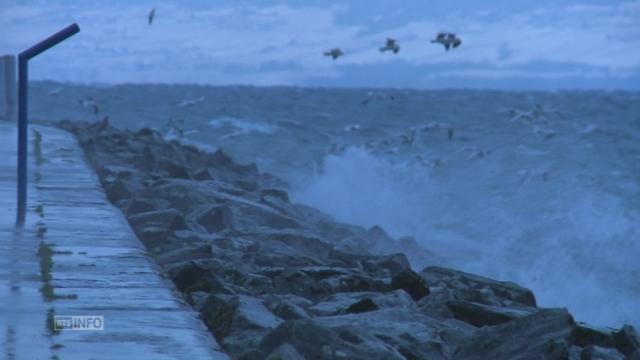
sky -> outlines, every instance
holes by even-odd
[[[79,23],[81,33],[32,60],[30,67],[31,79],[44,79],[79,83],[174,83],[318,86],[429,88],[568,89],[613,89],[640,90],[640,1],[592,0],[401,0],[281,0],[231,1],[203,0],[164,1],[0,0],[0,54],[16,54],[72,22]],[[443,46],[429,43],[439,31],[455,32],[462,40],[461,47],[445,52]],[[401,48],[397,55],[377,51],[388,36],[397,39]],[[322,52],[335,47],[341,48],[346,55],[334,61],[322,56]],[[155,6],[157,14],[151,27],[147,23],[147,14]]]

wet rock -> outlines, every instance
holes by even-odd
[[[384,309],[362,314],[352,314],[314,318],[303,320],[287,321],[265,337],[260,346],[263,353],[268,353],[285,343],[294,346],[299,353],[309,359],[412,359],[446,359],[453,349],[453,344],[444,344],[439,334],[449,327],[406,309]]]
[[[263,189],[261,190],[260,191],[260,198],[264,200],[264,199],[269,197],[274,198],[275,198],[286,203],[289,203],[289,197],[286,191],[279,189]]]
[[[343,292],[362,292],[369,291],[384,292],[390,290],[389,284],[384,280],[357,273],[348,273],[346,274],[322,279],[319,283],[321,290],[317,295],[322,295],[333,294]]]
[[[405,290],[416,302],[430,293],[429,289],[425,280],[416,273],[410,269],[406,269],[393,277],[391,283],[391,289],[400,289]]]
[[[392,277],[411,267],[405,255],[400,253],[376,256],[372,255],[359,255],[351,253],[347,253],[339,251],[334,248],[327,254],[327,260],[330,260],[334,266],[351,267],[362,270],[368,274],[379,277]]]
[[[583,323],[577,323],[572,335],[572,343],[578,346],[583,347],[593,345],[610,348],[615,346],[613,330],[597,328]]]
[[[210,169],[203,169],[199,170],[193,174],[193,179],[196,180],[203,181],[214,180],[215,178],[214,174],[213,173]]]
[[[238,204],[238,211],[246,221],[246,224],[253,227],[260,226],[276,229],[294,229],[299,228],[299,223],[292,217],[281,213],[270,207],[260,203],[245,200]]]
[[[308,360],[303,356],[291,345],[285,343],[280,346],[270,354],[267,358],[267,360]]]
[[[329,316],[341,314],[371,311],[383,308],[398,308],[415,309],[415,304],[412,298],[403,290],[396,290],[388,293],[364,292],[341,293],[335,294],[327,298],[308,308],[308,312],[316,316]]]
[[[212,258],[213,254],[211,245],[203,244],[203,245],[191,247],[181,247],[175,250],[163,252],[163,253],[158,255],[157,261],[162,265],[166,264],[170,264],[183,263],[192,260]]]
[[[447,268],[433,266],[426,268],[419,273],[427,282],[433,286],[444,287],[454,290],[458,300],[462,300],[476,302],[488,305],[503,306],[508,306],[515,302],[521,305],[535,307],[536,303],[535,298],[531,290],[522,287],[510,282],[503,282]]]
[[[143,169],[150,171],[155,170],[158,166],[158,159],[150,148],[149,146],[145,145],[143,149],[141,157],[138,163],[138,166]]]
[[[179,290],[184,291],[188,290],[201,279],[209,274],[209,269],[201,262],[193,261],[189,261],[176,265],[168,270],[169,275]]]
[[[139,130],[135,133],[136,138],[137,137],[153,137],[160,138],[161,136],[156,130],[149,128],[143,128]]]
[[[234,216],[231,210],[228,206],[220,205],[222,206],[214,206],[209,208],[197,216],[197,222],[202,226],[210,233],[218,232],[223,230],[233,228],[234,222]]]
[[[336,345],[340,344],[337,334],[325,328],[315,324],[312,320],[296,320],[294,321],[287,321],[271,332],[261,341],[260,347],[261,353],[267,357],[276,352],[281,346],[286,345],[293,347],[297,352],[307,359],[326,359],[323,350],[323,346],[331,344]]]
[[[98,174],[102,178],[110,178],[127,179],[131,177],[136,171],[136,170],[132,168],[127,166],[122,166],[108,165],[106,166],[102,166],[97,169]]]
[[[519,318],[530,315],[536,311],[531,308],[525,307],[515,308],[499,307],[470,302],[458,301],[448,301],[446,304],[456,319],[463,321],[478,327],[502,324],[513,320]]]
[[[125,211],[125,214],[128,216],[134,215],[146,212],[149,212],[157,210],[165,209],[169,207],[169,201],[159,198],[136,198],[130,202]]]
[[[635,328],[629,325],[625,325],[618,331],[613,334],[613,338],[615,346],[620,352],[626,356],[635,356],[639,357],[640,353],[640,337],[636,331]]]
[[[190,179],[189,171],[187,167],[170,160],[162,159],[157,166],[167,172],[169,176],[173,178],[186,179]]]
[[[212,154],[211,155],[209,159],[209,163],[214,166],[221,167],[229,167],[233,165],[234,163],[231,157],[226,154],[223,150],[219,149]]]
[[[378,310],[379,309],[378,305],[369,298],[365,298],[353,304],[352,304],[346,309],[346,313],[361,313]]]
[[[103,185],[108,198],[111,202],[115,203],[119,201],[124,200],[131,198],[134,192],[128,184],[124,181],[120,179],[114,179],[110,181],[103,181]]]
[[[174,231],[179,230],[186,229],[186,225],[184,217],[176,209],[166,209],[141,213],[129,216],[127,219],[142,242],[149,248],[153,248],[158,245],[162,244],[169,234]]]
[[[234,182],[235,185],[241,189],[248,192],[253,192],[258,190],[260,186],[258,182],[257,181],[249,180],[238,180]]]
[[[270,254],[302,256],[315,259],[326,259],[331,251],[332,245],[315,237],[310,236],[306,234],[295,231],[287,230],[281,231],[267,231],[257,236],[260,241],[262,251]]]
[[[410,265],[406,256],[401,253],[373,257],[365,258],[360,261],[363,270],[369,273],[374,273],[380,276],[387,276],[392,277],[397,275],[406,270],[410,270]]]
[[[213,331],[214,335],[224,348],[232,354],[240,354],[249,349],[257,347],[262,337],[282,323],[282,320],[273,315],[265,306],[261,300],[250,296],[243,296],[211,295],[202,308],[205,324]]]
[[[454,353],[452,359],[457,360],[489,359],[500,360],[541,359],[551,359],[564,360],[569,357],[570,339],[575,323],[572,316],[564,309],[542,310],[535,314],[514,320],[504,324],[481,328],[468,338]]]
[[[602,348],[594,345],[584,348],[580,354],[580,360],[623,360],[626,358],[621,353],[614,349]]]
[[[265,299],[265,304],[272,313],[282,319],[287,320],[304,319],[309,317],[309,313],[304,309],[312,305],[312,302],[302,297],[291,295],[268,295]]]

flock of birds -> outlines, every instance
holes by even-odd
[[[435,39],[431,40],[431,43],[435,43],[443,45],[446,51],[450,50],[452,48],[456,48],[461,45],[462,41],[455,33],[449,33],[441,32],[437,34]],[[390,51],[396,54],[400,51],[400,47],[396,39],[391,38],[387,38],[385,45],[379,48],[379,51],[383,53],[387,51]],[[344,52],[339,48],[334,48],[324,52],[324,56],[330,57],[335,60],[344,55]]]
[[[452,124],[443,122],[429,122],[424,125],[412,127],[390,139],[366,142],[364,146],[368,151],[389,156],[401,155],[406,159],[407,154],[412,154],[412,162],[419,166],[431,169],[447,166],[447,158],[421,154],[421,144],[425,144],[425,140],[432,144],[433,135],[441,136],[449,142],[453,141],[456,131]],[[520,110],[513,108],[502,109],[501,112],[509,122],[518,123],[531,128],[536,135],[544,141],[550,140],[556,136],[556,132],[548,127],[552,120],[566,119],[565,115],[557,110],[546,108],[539,104],[535,104],[530,110]],[[550,177],[550,171],[546,169],[524,169],[518,171],[519,182],[522,187],[537,178],[546,183]],[[455,153],[463,154],[468,161],[476,161],[487,158],[493,154],[493,150],[476,146],[466,146],[458,149]],[[332,142],[325,151],[329,154],[340,155],[348,148],[347,143]],[[355,123],[344,128],[344,132],[358,132],[368,130]],[[464,136],[460,136],[461,141],[469,140]]]
[[[435,133],[442,133],[448,141],[452,141],[456,132],[451,124],[440,122],[431,122],[422,126],[410,128],[407,132],[399,135],[395,147],[392,141],[387,140],[377,141],[370,141],[365,144],[366,148],[375,152],[381,152],[386,154],[397,155],[403,152],[402,148],[408,150],[412,148],[428,134]],[[508,116],[511,122],[524,122],[532,124],[534,133],[541,136],[545,141],[555,137],[556,133],[543,126],[548,124],[548,119],[553,116],[563,118],[563,114],[558,111],[544,109],[540,104],[536,104],[531,110],[520,110],[512,108],[503,109],[502,113]],[[461,45],[462,41],[454,33],[438,33],[432,43],[442,44],[447,51]],[[490,155],[492,150],[469,146],[461,149],[457,152],[468,154],[467,160],[475,160],[482,159]],[[414,159],[419,164],[430,168],[443,167],[447,162],[442,158],[427,158],[419,154]],[[184,121],[171,118],[167,124],[171,134],[180,137],[192,132],[184,130]],[[395,100],[394,95],[381,92],[369,92],[360,103],[365,106],[374,100]],[[78,101],[81,106],[89,110],[95,115],[99,114],[100,108],[98,102],[91,96]],[[538,176],[547,181],[549,175],[547,171],[533,171],[523,170],[519,173],[523,178],[523,184]],[[397,55],[401,48],[395,39],[388,38],[383,46],[378,49],[382,53],[389,51]],[[204,101],[204,96],[184,100],[176,104],[180,107],[190,107]],[[333,142],[327,149],[327,153],[338,154],[346,150],[347,145]],[[345,54],[340,48],[334,48],[323,54],[336,60]],[[357,132],[362,130],[359,124],[346,126],[344,132]],[[148,25],[152,25],[156,14],[156,9],[154,8],[148,13]],[[48,96],[54,96],[60,93],[62,89],[58,88],[49,92]]]
[[[431,40],[431,43],[442,44],[447,52],[448,51],[453,48],[456,48],[461,45],[462,42],[460,38],[454,33],[441,32],[437,34],[435,39]],[[400,51],[400,47],[396,39],[391,38],[387,38],[385,45],[379,48],[379,51],[383,53],[387,51],[390,51],[396,54]],[[339,48],[334,48],[324,52],[324,56],[330,57],[335,60],[344,55],[344,52]]]
[[[447,52],[450,48],[456,48],[461,45],[462,41],[455,33],[439,32],[435,39],[431,40],[432,43],[442,44]],[[385,45],[379,48],[379,51],[383,53],[387,51],[390,51],[396,54],[401,50],[396,39],[391,38],[387,38]],[[334,48],[324,52],[324,56],[331,57],[334,61],[340,57],[345,55],[341,48]],[[152,25],[156,15],[156,8],[154,8],[147,14],[148,26]]]

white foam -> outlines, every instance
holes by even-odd
[[[540,306],[568,307],[578,320],[604,326],[619,326],[623,323],[640,324],[640,263],[637,259],[640,252],[640,215],[636,209],[628,209],[617,197],[579,183],[574,176],[571,181],[560,181],[557,173],[548,181],[532,179],[525,187],[521,187],[518,172],[513,172],[513,179],[501,176],[499,160],[490,159],[481,164],[474,162],[457,171],[456,176],[437,176],[439,169],[434,170],[408,164],[396,163],[376,157],[364,149],[351,147],[343,153],[329,155],[324,160],[322,171],[311,180],[298,185],[291,195],[294,199],[332,214],[340,221],[367,226],[378,224],[395,236],[412,235],[426,248],[445,258],[444,264],[500,279],[514,281],[531,288],[537,296]]]
[[[214,129],[229,129],[230,133],[226,135],[226,137],[235,136],[243,134],[258,133],[271,134],[277,131],[278,127],[275,125],[253,120],[230,117],[223,117],[210,120],[209,125]]]

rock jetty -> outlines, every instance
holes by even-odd
[[[422,359],[485,360],[564,359],[587,360],[640,359],[640,337],[633,327],[626,325],[619,329],[600,329],[576,321],[567,310],[538,307],[533,292],[514,283],[495,280],[444,267],[430,266],[415,269],[411,267],[434,257],[410,238],[393,239],[377,226],[367,229],[337,222],[319,210],[290,202],[286,183],[274,176],[260,172],[256,166],[238,164],[222,151],[206,152],[174,140],[168,142],[155,130],[143,129],[136,132],[116,129],[105,121],[92,124],[64,121],[59,126],[74,133],[96,171],[109,200],[123,212],[139,238],[189,302],[200,313],[204,323],[232,358],[284,360],[348,359],[413,360]]]

